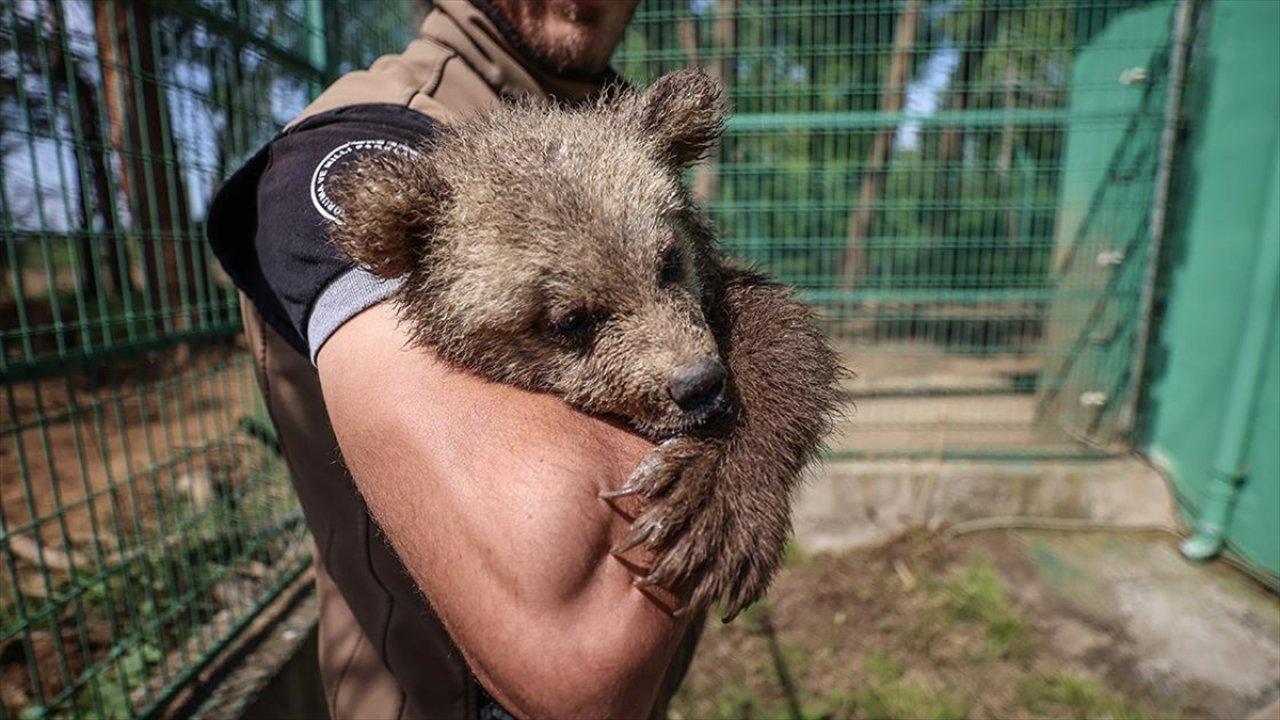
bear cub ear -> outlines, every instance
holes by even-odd
[[[692,68],[666,74],[653,83],[640,97],[636,109],[642,129],[653,138],[663,159],[672,169],[679,171],[704,158],[722,135],[727,109],[723,91],[718,83],[700,69]]]
[[[363,158],[348,171],[334,179],[331,194],[343,213],[330,230],[330,241],[355,263],[376,276],[390,278],[406,274],[422,261],[450,200],[450,190],[427,154],[383,152]]]

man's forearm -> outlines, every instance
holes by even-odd
[[[558,399],[496,385],[446,367],[427,352],[407,348],[388,304],[373,308],[344,325],[322,349],[318,361],[326,403],[346,461],[376,520],[482,681],[510,710],[531,715],[646,715],[683,628],[632,587],[630,572],[607,553],[627,533],[627,522],[597,498],[599,492],[620,482],[650,446],[642,439],[566,408]]]

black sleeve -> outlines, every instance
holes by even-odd
[[[328,228],[332,222],[340,222],[341,211],[327,194],[327,183],[358,157],[375,152],[412,152],[439,127],[434,120],[402,106],[378,104],[349,106],[311,117],[286,131],[262,149],[223,185],[210,208],[207,234],[213,249],[231,279],[253,302],[260,315],[300,353],[308,355],[307,320],[316,299],[329,284],[353,266],[328,241]]]

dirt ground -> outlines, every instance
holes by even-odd
[[[186,359],[163,358],[104,365],[61,377],[5,383],[0,393],[0,525],[6,533],[0,589],[0,715],[13,714],[42,697],[48,700],[81,677],[91,661],[102,661],[115,648],[124,658],[97,675],[106,684],[124,674],[135,689],[181,633],[199,625],[212,634],[232,606],[241,613],[260,589],[254,582],[274,571],[253,560],[268,557],[260,547],[251,558],[245,544],[254,532],[273,530],[276,512],[287,513],[293,495],[274,472],[271,452],[242,425],[260,413],[248,359],[233,346],[218,345]],[[207,610],[183,599],[181,612],[170,613],[157,631],[138,618],[157,615],[199,583]],[[107,688],[81,694],[100,704]]]
[[[692,670],[671,709],[671,718],[1112,718],[1271,717],[1267,707],[1280,696],[1280,613],[1280,599],[1231,573],[1203,570],[1214,576],[1202,585],[1229,585],[1247,596],[1244,622],[1262,639],[1255,645],[1210,627],[1243,667],[1229,672],[1258,674],[1262,684],[1236,688],[1212,684],[1214,668],[1206,668],[1208,681],[1168,672],[1170,663],[1216,664],[1212,647],[1154,647],[1106,607],[1109,589],[1100,587],[1108,567],[1123,565],[1129,552],[1156,557],[1173,556],[1172,539],[1161,535],[1127,537],[1118,546],[1114,537],[1077,538],[1004,532],[947,540],[919,532],[874,549],[808,555],[796,551],[767,599],[730,626],[710,620]],[[1100,568],[1096,578],[1076,577],[1078,564]],[[1163,589],[1154,589],[1151,615],[1158,611]],[[1195,617],[1165,618],[1169,623],[1195,625]],[[1179,634],[1196,640],[1193,627]]]
[[[218,347],[188,361],[178,372],[161,363],[125,367],[109,366],[99,378],[84,374],[5,384],[0,390],[4,421],[0,425],[0,496],[8,529],[23,537],[38,529],[44,551],[81,550],[97,541],[112,545],[122,536],[136,532],[134,517],[155,518],[155,504],[175,494],[191,499],[209,492],[211,466],[233,461],[214,455],[237,454],[237,448],[224,448],[237,431],[240,418],[253,414],[255,391],[246,361],[229,348]]]

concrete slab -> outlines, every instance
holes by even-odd
[[[1178,699],[1177,704],[1197,714],[1220,718],[1270,717],[1280,699],[1280,598],[1222,563],[1199,566],[1180,557],[1171,538],[1154,535],[1040,532],[1019,534],[1022,548],[1035,566],[1035,576],[1010,584],[1028,602],[1055,605],[1053,636],[1057,649],[1082,664],[1104,669],[1115,684],[1136,686],[1155,696]]]
[[[794,513],[799,542],[814,549],[842,549],[876,544],[915,527],[938,527],[979,520],[1025,518],[1140,527],[1174,527],[1173,502],[1163,477],[1136,456],[1090,461],[953,461],[917,460],[879,461],[832,461],[819,468],[802,491]]]

